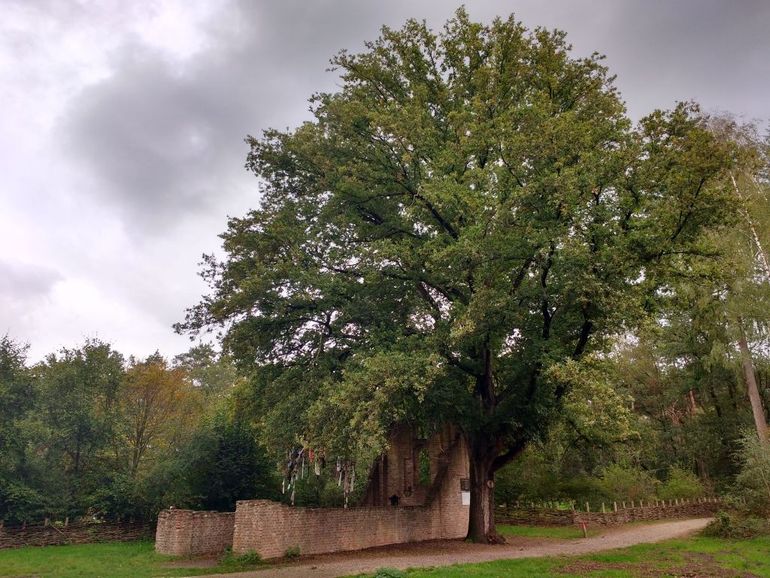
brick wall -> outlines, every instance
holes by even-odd
[[[468,476],[468,459],[465,445],[460,443],[455,445],[442,474],[444,478],[429,503],[423,506],[373,507],[323,509],[291,507],[267,500],[239,501],[236,507],[233,552],[240,553],[255,551],[265,558],[282,557],[287,549],[298,547],[302,555],[353,550],[398,543],[436,539],[463,538],[467,532],[469,507],[461,504],[460,479]]]
[[[132,523],[110,523],[76,524],[72,523],[65,527],[46,525],[32,525],[24,527],[0,527],[0,549],[30,546],[44,546],[70,544],[79,544],[110,541],[131,541],[150,538],[153,532],[152,524]]]
[[[456,445],[463,442],[459,431],[451,425],[446,425],[427,439],[420,439],[414,427],[403,424],[391,430],[388,448],[374,463],[369,473],[366,492],[360,505],[372,507],[381,506],[390,506],[394,497],[400,506],[423,506],[432,500],[441,484],[446,483],[444,472]],[[420,456],[424,451],[427,455],[429,463],[429,479],[423,479],[420,469],[421,461]]]
[[[199,512],[188,510],[165,510],[159,516],[156,535],[156,549],[159,553],[182,556],[218,553],[231,546],[236,553],[255,551],[265,558],[283,557],[287,549],[299,547],[301,554],[310,554],[353,550],[398,543],[435,539],[464,537],[467,531],[469,507],[462,505],[460,480],[468,477],[468,456],[464,441],[454,429],[447,427],[429,440],[422,440],[418,447],[427,450],[431,463],[429,485],[419,484],[413,466],[411,476],[405,476],[404,460],[411,460],[415,467],[415,437],[411,429],[401,429],[394,434],[387,456],[393,467],[376,476],[380,485],[371,494],[377,503],[355,508],[303,508],[291,507],[267,500],[238,501],[235,513]],[[394,494],[399,497],[399,506],[390,506],[388,497]]]
[[[708,517],[713,515],[721,506],[720,500],[716,498],[710,498],[666,503],[662,502],[642,507],[624,508],[604,513],[600,512],[584,512],[533,507],[527,508],[513,508],[501,510],[496,513],[496,521],[501,524],[559,526],[571,526],[584,522],[589,526],[613,526],[638,521],[648,521],[679,518]]]
[[[234,513],[169,509],[161,512],[158,518],[155,547],[156,551],[162,554],[181,556],[212,554],[217,554],[222,552],[233,544]]]

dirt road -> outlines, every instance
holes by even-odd
[[[562,540],[546,539],[508,538],[509,543],[503,546],[494,546],[471,544],[460,541],[440,541],[401,545],[364,551],[312,557],[301,560],[294,564],[241,573],[212,575],[208,578],[332,578],[374,571],[384,566],[405,569],[410,567],[443,566],[464,563],[473,563],[516,558],[578,555],[685,536],[704,528],[711,519],[705,518],[640,524],[607,530],[598,536],[581,539]]]

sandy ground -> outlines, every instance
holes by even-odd
[[[334,578],[362,573],[370,573],[384,566],[402,569],[413,567],[445,566],[462,563],[473,563],[516,558],[579,555],[645,543],[650,543],[689,535],[705,527],[711,518],[704,518],[639,524],[606,530],[600,535],[583,539],[558,540],[509,537],[506,545],[498,546],[472,544],[461,541],[435,541],[393,546],[360,551],[302,558],[295,563],[239,573],[210,575],[209,578]]]

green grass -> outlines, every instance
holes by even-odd
[[[690,576],[715,575],[721,570],[770,578],[770,536],[741,541],[713,538],[697,537],[654,544],[648,544],[579,557],[535,558],[510,560],[428,569],[413,569],[408,572],[409,578],[490,578],[539,576],[564,578],[571,577],[618,578],[639,575],[686,575]],[[251,569],[257,567],[254,557],[225,556],[218,566],[207,568],[173,568],[165,565],[171,558],[155,554],[152,542],[131,542],[0,550],[0,577],[36,576],[42,578],[150,578],[201,575]],[[542,536],[543,528],[508,527],[512,535]]]
[[[513,536],[539,538],[547,538],[570,539],[583,538],[583,534],[581,529],[573,526],[551,526],[547,527],[533,526],[505,525],[497,525],[498,532],[504,536]],[[600,532],[595,529],[588,529],[588,536],[596,535]]]
[[[753,576],[770,578],[770,536],[740,541],[699,537],[656,544],[648,544],[591,555],[576,557],[504,560],[478,564],[469,564],[430,569],[414,569],[407,572],[408,578],[509,578],[534,576],[559,578],[576,577],[613,578],[625,578],[631,576],[686,576],[717,575],[718,571],[734,570],[737,576],[749,573]]]
[[[255,568],[259,563],[248,557],[225,556],[222,562],[215,567],[205,568],[172,568],[165,565],[174,558],[155,554],[153,542],[113,542],[107,543],[62,546],[34,547],[0,550],[0,577],[31,576],[42,578],[146,578],[188,576],[214,573],[233,572]]]

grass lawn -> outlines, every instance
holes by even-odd
[[[656,544],[648,544],[579,557],[503,560],[486,563],[461,565],[431,569],[415,569],[408,572],[409,578],[463,578],[556,577],[560,578],[589,576],[598,578],[640,576],[752,576],[770,578],[770,537],[739,541],[697,537]],[[170,557],[156,555],[151,542],[132,542],[0,550],[0,577],[79,578],[141,578],[191,576],[251,569],[257,566],[232,558],[210,568],[176,568],[167,566]],[[552,528],[533,528],[510,527],[509,535],[543,536],[544,531],[551,537],[571,537],[551,534]]]
[[[632,576],[753,576],[770,578],[770,537],[765,537],[739,541],[700,537],[669,541],[657,544],[647,544],[590,555],[576,557],[506,560],[477,564],[469,564],[431,569],[416,569],[408,571],[409,578],[503,578],[532,576],[562,578],[572,577],[621,578]]]
[[[118,542],[64,546],[34,547],[0,550],[0,577],[79,578],[141,578],[186,576],[237,571],[255,568],[255,564],[245,564],[235,559],[230,559],[216,566],[204,569],[167,567],[166,563],[174,558],[155,554],[153,542]]]
[[[497,525],[497,531],[504,536],[515,536],[539,538],[546,538],[569,539],[583,538],[582,530],[573,526],[562,526],[558,527],[554,526],[549,527],[533,526],[507,525]],[[588,536],[598,535],[600,533],[598,529],[588,529]]]

